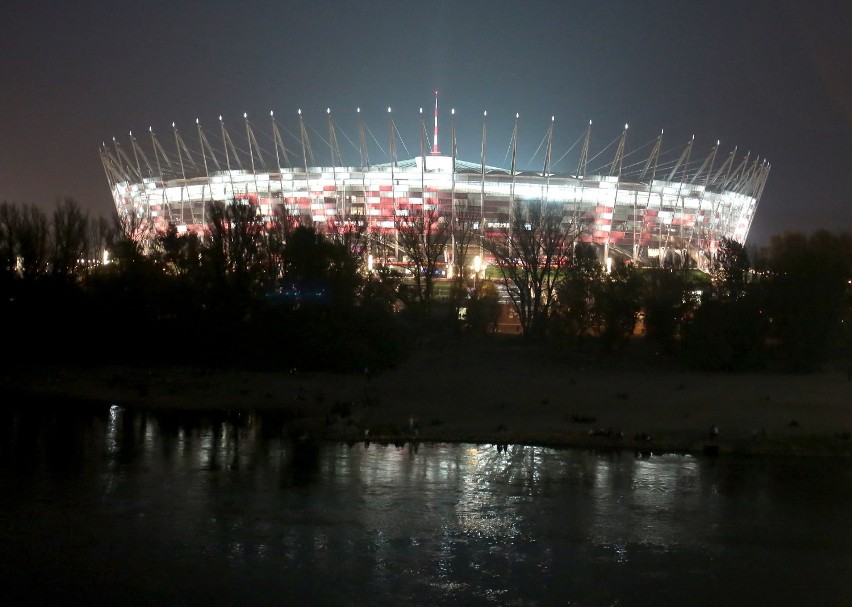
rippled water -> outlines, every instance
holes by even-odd
[[[500,452],[494,446],[427,444],[406,447],[294,443],[287,438],[284,421],[271,415],[217,415],[135,412],[115,407],[71,415],[52,410],[7,414],[1,426],[0,537],[4,595],[20,602],[108,604],[284,604],[747,605],[848,605],[852,599],[852,530],[849,520],[852,474],[849,462],[820,459],[707,459],[676,455],[637,459],[631,454],[599,454],[519,446]]]

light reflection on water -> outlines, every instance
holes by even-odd
[[[59,601],[73,595],[89,603],[153,604],[158,603],[264,604],[296,601],[339,604],[692,604],[841,604],[852,592],[852,534],[846,518],[852,483],[849,463],[810,459],[705,459],[673,455],[638,459],[629,454],[594,454],[526,446],[429,445],[398,447],[291,442],[284,420],[271,415],[141,413],[114,407],[77,416],[51,411],[11,414],[3,424],[0,484],[0,552],[14,599]]]

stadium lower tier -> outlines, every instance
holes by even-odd
[[[754,184],[743,182],[734,190],[705,184],[656,180],[641,182],[610,176],[545,176],[538,174],[512,174],[499,170],[476,172],[424,167],[419,158],[404,164],[376,166],[368,170],[334,167],[261,173],[234,170],[218,172],[207,177],[162,181],[154,178],[136,182],[115,180],[110,184],[118,215],[141,217],[160,227],[172,222],[181,231],[203,231],[207,223],[207,206],[212,202],[238,200],[257,207],[259,216],[270,217],[282,206],[292,215],[307,218],[320,228],[351,221],[361,225],[380,242],[391,242],[398,222],[430,210],[444,217],[469,218],[472,229],[488,237],[501,234],[513,205],[552,204],[564,205],[567,220],[583,227],[579,240],[599,244],[604,256],[628,258],[647,264],[659,263],[660,257],[674,251],[689,256],[698,267],[705,267],[723,237],[745,242],[766,176],[756,175]]]

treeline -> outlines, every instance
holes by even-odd
[[[280,215],[272,226],[262,224],[253,207],[237,203],[209,206],[209,236],[203,239],[192,233],[179,234],[174,225],[158,235],[145,233],[147,223],[128,218],[110,223],[83,213],[74,201],[64,201],[50,218],[35,207],[0,203],[0,248],[2,259],[0,311],[6,320],[5,359],[22,362],[237,366],[251,368],[356,370],[373,369],[393,364],[402,353],[405,333],[394,313],[399,280],[385,273],[368,274],[362,270],[364,236],[356,230],[325,235]]]
[[[849,235],[819,231],[809,237],[795,232],[778,235],[751,260],[745,247],[736,241],[723,239],[709,275],[687,267],[636,268],[629,263],[617,262],[610,273],[603,272],[591,247],[577,245],[575,258],[557,289],[557,302],[548,331],[556,338],[582,346],[591,336],[602,349],[620,349],[630,341],[640,323],[644,339],[658,351],[685,361],[695,369],[732,371],[766,369],[794,372],[813,371],[852,344],[852,239]]]
[[[800,371],[818,368],[826,359],[850,344],[852,240],[848,234],[779,235],[753,261],[739,243],[724,239],[709,276],[672,257],[660,268],[643,268],[619,261],[605,272],[593,247],[579,241],[583,228],[548,207],[516,209],[503,233],[481,243],[493,265],[475,278],[469,266],[474,237],[470,222],[428,216],[398,226],[399,248],[412,264],[407,276],[379,266],[367,272],[367,234],[355,225],[318,232],[309,221],[282,213],[263,220],[253,206],[239,202],[209,205],[206,237],[171,226],[161,233],[147,233],[148,224],[130,217],[111,221],[90,217],[69,199],[48,215],[35,207],[0,203],[0,311],[6,321],[5,358],[25,362],[230,366],[272,369],[321,369],[359,372],[394,365],[416,339],[453,334],[484,334],[494,330],[500,315],[498,284],[508,294],[525,337],[583,353],[621,350],[642,339],[658,351],[703,369],[734,370],[765,368]],[[436,283],[438,260],[451,242],[455,247],[453,281]]]

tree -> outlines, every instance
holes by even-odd
[[[495,260],[519,318],[524,336],[540,338],[545,335],[554,305],[557,286],[564,277],[564,271],[570,249],[580,232],[579,226],[569,219],[564,206],[555,204],[543,204],[517,204],[504,223],[508,226],[498,236],[485,238],[485,247]]]
[[[261,260],[262,251],[258,244],[262,227],[256,207],[244,201],[235,199],[228,204],[214,203],[210,205],[207,213],[210,232],[209,250],[213,263],[219,267],[223,275],[233,277],[239,281],[248,284],[258,271],[257,263]]]
[[[48,253],[50,241],[50,231],[47,218],[39,209],[32,205],[27,205],[23,207],[17,227],[17,253],[20,260],[22,275],[26,280],[46,274],[48,265]]]
[[[842,322],[848,285],[852,271],[852,237],[847,233],[836,235],[826,231],[818,231],[809,237],[799,233],[787,233],[772,237],[768,253],[767,292],[766,306],[771,322],[772,336],[777,344],[775,354],[785,367],[794,371],[808,371],[817,367],[836,347],[842,334]]]
[[[498,290],[491,280],[484,280],[479,283],[468,304],[467,311],[467,324],[472,333],[483,334],[490,328],[495,329],[500,314]]]
[[[475,226],[482,219],[474,215],[470,210],[467,202],[463,202],[455,211],[451,220],[451,232],[453,276],[465,280],[469,273],[469,268],[466,264],[469,257],[469,251],[478,234]]]
[[[637,269],[630,263],[619,261],[614,264],[610,273],[603,275],[602,280],[598,281],[594,299],[595,316],[600,320],[601,326],[600,334],[604,348],[608,350],[623,347],[633,334],[641,306],[641,278]]]
[[[656,342],[666,351],[671,351],[682,334],[683,325],[695,308],[698,302],[694,293],[696,285],[695,278],[689,269],[676,269],[656,268],[644,270],[644,291],[642,301],[645,314],[645,325],[647,337]]]
[[[284,291],[296,306],[315,305],[324,307],[351,308],[354,304],[362,279],[360,271],[361,267],[360,257],[355,255],[345,240],[336,242],[331,240],[314,228],[306,226],[298,226],[291,233],[283,249],[284,266],[283,277]]]
[[[564,272],[565,276],[557,287],[557,299],[558,303],[556,311],[558,332],[570,339],[577,339],[581,345],[586,335],[599,330],[600,326],[595,299],[603,278],[603,271],[593,244],[576,243]]]
[[[691,320],[685,325],[683,336],[684,350],[691,364],[705,370],[737,371],[754,369],[764,364],[767,323],[764,311],[763,285],[758,281],[750,280],[750,265],[748,253],[741,243],[723,237],[717,255],[710,269],[711,284],[700,305],[693,311]]]
[[[89,239],[89,220],[88,213],[84,213],[74,199],[67,198],[54,210],[52,225],[53,230],[51,262],[53,274],[57,276],[73,276],[79,269],[81,262],[88,265],[90,252]]]
[[[179,234],[177,227],[170,221],[165,230],[157,234],[152,243],[152,255],[158,264],[166,273],[179,276],[187,276],[199,273],[200,269],[202,246],[201,240],[195,232],[187,232]]]
[[[713,297],[720,299],[736,299],[742,296],[745,292],[750,269],[750,263],[748,253],[744,245],[732,239],[725,237],[720,240],[719,250],[710,270],[710,274],[713,287]]]
[[[426,209],[419,215],[398,217],[397,222],[398,243],[403,252],[411,260],[414,284],[412,301],[407,303],[415,303],[427,317],[432,303],[433,290],[439,259],[444,252],[451,235],[451,231],[445,217],[441,216],[436,209]]]
[[[21,213],[19,208],[14,203],[3,202],[0,206],[0,264],[4,276],[11,278],[16,273],[17,269],[18,233],[19,225],[21,221]]]

